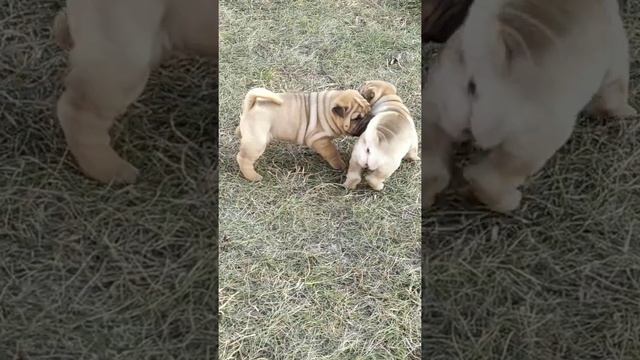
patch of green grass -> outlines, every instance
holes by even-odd
[[[570,140],[524,188],[525,196],[522,208],[509,216],[497,216],[455,194],[448,194],[431,210],[424,213],[424,251],[423,341],[425,357],[435,360],[466,359],[488,360],[501,359],[610,359],[631,360],[640,358],[640,166],[640,125],[637,118],[631,119],[580,119]],[[624,16],[631,45],[631,82],[632,104],[640,109],[640,3],[629,1]]]
[[[393,82],[420,125],[420,12],[416,2],[354,0],[341,2],[294,1],[222,1],[220,7],[220,236],[220,358],[311,359],[419,359],[420,269],[420,163],[406,163],[392,176],[382,194],[364,188],[349,192],[340,187],[345,175],[335,171],[310,149],[280,142],[271,143],[257,164],[257,171],[266,176],[260,184],[252,184],[241,178],[235,159],[239,143],[233,132],[238,123],[242,99],[249,88],[261,85],[275,91],[316,91],[331,88],[355,88],[366,80],[381,79]],[[345,160],[350,156],[353,138],[344,138],[336,141]],[[400,59],[399,64],[388,65],[394,57]]]
[[[216,130],[214,66],[208,61],[175,59],[154,73],[142,98],[131,106],[114,130],[115,148],[141,170],[141,177],[135,185],[113,187],[100,185],[82,176],[67,151],[63,135],[55,115],[55,103],[62,90],[62,80],[66,66],[66,55],[54,45],[50,32],[53,18],[64,2],[49,0],[38,1],[11,0],[0,2],[0,152],[0,359],[14,359],[18,353],[25,359],[189,359],[212,358],[215,350],[217,285],[216,202]]]

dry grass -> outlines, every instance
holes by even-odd
[[[527,184],[523,208],[511,216],[498,216],[453,195],[440,202],[435,209],[424,213],[424,252],[423,343],[425,356],[433,360],[468,359],[480,360],[511,359],[640,359],[640,122],[636,118],[624,120],[581,119],[573,136],[542,172]],[[637,109],[640,104],[640,2],[628,1],[625,18],[632,47],[632,102]]]
[[[66,63],[65,54],[56,48],[50,37],[50,26],[57,10],[63,6],[63,1],[3,0],[0,6],[0,359],[12,359],[18,352],[26,359],[190,359],[212,358],[215,349],[217,292],[215,187],[216,146],[216,94],[214,68],[209,61],[175,60],[154,74],[143,97],[131,107],[115,130],[116,148],[141,169],[141,177],[136,185],[115,187],[102,186],[81,176],[66,150],[62,133],[53,113]]]
[[[296,1],[221,1],[220,116],[220,349],[221,359],[415,359],[419,358],[419,300],[420,164],[405,163],[389,181],[382,194],[364,188],[350,193],[340,187],[345,175],[333,170],[308,148],[274,142],[258,162],[257,171],[266,176],[261,184],[250,184],[241,177],[235,159],[239,141],[232,135],[238,122],[242,99],[249,88],[262,85],[275,91],[316,91],[328,88],[354,88],[366,80],[385,79],[395,84],[420,124],[420,71],[419,2],[354,0],[340,2]],[[354,139],[342,139],[337,142],[345,158],[349,155]]]

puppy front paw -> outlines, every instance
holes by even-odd
[[[520,190],[505,183],[505,181],[493,172],[489,172],[486,168],[479,165],[471,165],[463,170],[463,177],[468,181],[469,185],[468,191],[478,200],[491,210],[496,212],[505,214],[513,211],[519,208],[522,200],[522,194]]]
[[[611,110],[611,114],[615,117],[624,118],[629,117],[633,117],[638,115],[638,111],[630,105],[626,104],[619,109],[615,109]]]
[[[352,190],[355,189],[361,181],[361,179],[359,176],[355,177],[350,177],[348,176],[346,180],[343,184],[344,188]]]
[[[418,155],[418,154],[417,150],[412,149],[405,155],[404,159],[408,161],[420,161],[421,159]]]
[[[107,147],[106,151],[99,151],[79,154],[76,158],[81,169],[84,174],[105,184],[111,182],[121,184],[129,184],[134,183],[139,175],[139,170],[129,162],[121,158],[111,149]]]
[[[343,171],[347,169],[347,168],[346,164],[342,158],[334,158],[330,163],[333,169]]]
[[[427,209],[432,207],[435,202],[436,198],[436,194],[430,193],[424,193],[423,191],[422,205],[423,209]]]
[[[126,184],[134,183],[139,175],[139,170],[134,166],[127,161],[123,161],[120,165],[114,177],[114,181],[118,183],[128,183]]]
[[[504,193],[502,197],[495,202],[488,205],[490,209],[497,212],[506,214],[515,210],[519,208],[521,203],[522,198],[522,194],[520,190],[512,190]]]
[[[383,189],[384,185],[383,181],[374,176],[370,175],[366,176],[366,180],[369,185],[373,190],[380,191]]]
[[[436,197],[448,187],[451,179],[451,175],[448,169],[443,166],[429,166],[423,170],[422,184],[423,202],[425,208],[431,207],[435,201]]]
[[[263,178],[263,176],[257,173],[253,173],[255,174],[244,174],[244,176],[248,181],[253,182],[258,182],[262,180]]]
[[[503,191],[505,192],[491,194],[487,193],[484,189],[472,188],[471,191],[474,197],[484,204],[486,207],[495,212],[506,214],[511,212],[519,208],[522,200],[522,194],[520,190],[513,189]]]

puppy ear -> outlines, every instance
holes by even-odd
[[[336,115],[342,119],[342,127],[344,131],[348,131],[351,125],[351,119],[349,113],[349,107],[338,104],[337,104],[332,108],[332,112]],[[356,99],[352,98],[351,100],[352,102]]]
[[[343,118],[346,116],[348,109],[347,107],[339,106],[341,105],[337,105],[332,108],[332,112],[336,115],[342,118]]]
[[[369,88],[364,91],[363,96],[368,102],[370,102],[374,99],[375,95],[375,91],[370,88]]]

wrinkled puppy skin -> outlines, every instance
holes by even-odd
[[[313,149],[335,169],[344,170],[346,165],[332,139],[356,133],[355,129],[361,127],[361,123],[371,110],[370,104],[355,90],[330,90],[308,93],[276,93],[263,88],[252,88],[245,96],[239,125],[236,132],[240,139],[240,148],[236,158],[242,175],[248,180],[253,182],[262,180],[262,176],[256,172],[254,165],[263,153],[270,141],[276,139],[308,146]]]

